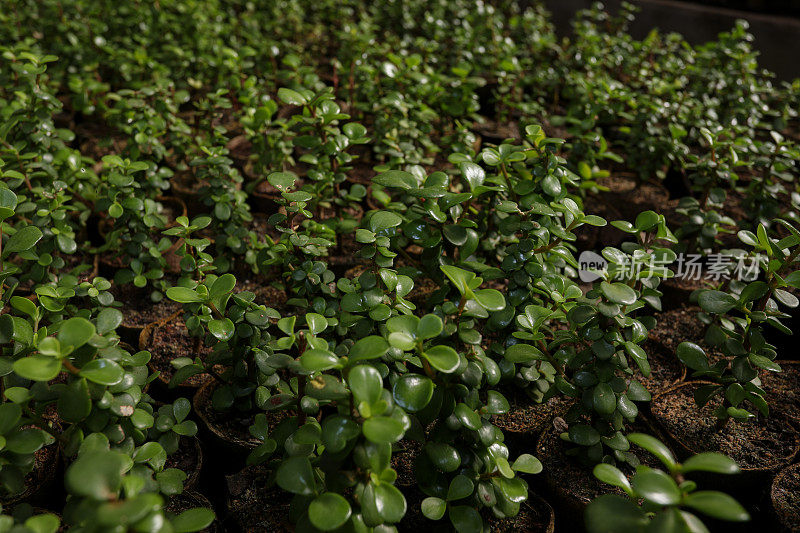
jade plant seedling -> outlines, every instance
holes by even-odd
[[[748,512],[731,496],[723,492],[711,490],[698,490],[697,482],[686,478],[697,472],[730,475],[738,474],[740,470],[737,464],[729,458],[719,453],[707,452],[692,456],[682,463],[677,461],[670,450],[656,438],[641,432],[628,435],[630,441],[653,455],[663,464],[664,470],[640,465],[630,479],[621,471],[612,465],[602,463],[595,466],[593,472],[595,477],[601,481],[622,490],[626,495],[607,494],[594,499],[586,509],[585,520],[587,530],[593,533],[646,531],[652,529],[671,532],[688,531],[709,531],[695,512],[714,519],[733,522],[744,522],[750,519]]]
[[[740,230],[739,239],[751,248],[750,252],[739,256],[738,265],[762,270],[764,278],[748,281],[734,280],[718,289],[703,291],[697,299],[704,312],[701,317],[708,325],[705,341],[721,351],[724,357],[713,364],[701,347],[694,343],[684,342],[678,346],[677,355],[697,376],[714,381],[716,385],[706,385],[699,388],[695,396],[696,403],[702,407],[714,396],[721,395],[723,402],[713,411],[723,426],[730,418],[745,419],[755,416],[754,410],[764,416],[768,416],[769,410],[764,391],[755,381],[760,370],[778,372],[782,369],[775,361],[778,355],[774,346],[767,342],[764,329],[769,326],[790,334],[791,330],[780,321],[787,316],[780,308],[794,309],[799,301],[789,290],[797,284],[795,261],[800,249],[800,233],[790,222],[779,220],[780,225],[788,230],[789,235],[782,239],[769,236],[764,225],[759,224],[756,233]]]

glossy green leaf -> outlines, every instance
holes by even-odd
[[[317,497],[309,504],[308,511],[309,519],[314,526],[323,531],[329,531],[337,529],[341,526],[350,518],[351,512],[351,507],[347,500],[339,494],[332,492],[326,492]]]

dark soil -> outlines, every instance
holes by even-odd
[[[640,181],[637,177],[617,173],[605,178],[599,178],[598,183],[610,189],[604,196],[605,201],[611,203],[618,209],[624,220],[633,221],[639,213],[649,210],[655,211],[669,217],[677,205],[677,200],[670,200],[670,194],[661,182],[655,180],[649,181]]]
[[[182,317],[155,327],[152,332],[148,344],[142,348],[150,350],[152,358],[149,364],[152,370],[160,372],[159,378],[165,383],[169,383],[176,370],[171,364],[172,360],[181,357],[188,357],[194,359],[198,354],[202,357],[211,353],[211,349],[197,342],[197,338],[190,336]],[[198,388],[209,378],[208,374],[198,374],[183,382],[180,386]]]
[[[558,437],[562,430],[551,424],[542,434],[537,444],[535,456],[542,462],[544,469],[541,475],[545,476],[549,488],[557,497],[557,503],[561,503],[567,511],[574,512],[581,511],[591,500],[605,493],[616,493],[623,494],[621,490],[601,482],[594,477],[591,466],[587,467],[565,453],[570,445]],[[630,448],[643,464],[656,468],[663,468],[656,458],[636,447]],[[655,433],[641,418],[629,425],[629,432]],[[633,474],[633,469],[625,465],[617,465],[628,474]]]
[[[55,443],[44,447],[34,453],[34,464],[33,468],[25,477],[25,489],[20,493],[13,495],[7,495],[0,497],[0,503],[4,504],[14,503],[22,501],[36,501],[41,497],[46,499],[48,489],[52,486],[58,465],[59,455],[59,447]]]
[[[780,473],[776,478],[773,484],[771,494],[773,507],[780,523],[788,531],[800,531],[800,465],[793,465]]]
[[[695,290],[712,288],[710,281],[700,277],[700,279],[693,279],[698,275],[688,269],[695,267],[688,267],[684,266],[685,271],[682,275],[665,280],[660,284],[658,288],[664,295],[661,297],[662,309],[667,312],[673,310],[685,310],[687,304],[690,300],[691,295]],[[677,267],[672,267],[675,272],[677,273]]]
[[[702,346],[705,333],[705,325],[696,317],[701,308],[694,306],[686,306],[686,307],[656,314],[657,326],[649,332],[649,341],[660,346],[664,353],[674,355],[679,344],[685,341],[693,342]]]
[[[213,505],[203,494],[186,489],[183,493],[170,497],[165,509],[169,514],[178,515],[187,510],[197,507],[205,507],[213,509]],[[206,532],[212,532],[220,530],[218,517],[208,528],[201,530],[201,533]]]
[[[552,398],[544,403],[536,403],[531,399],[521,395],[510,396],[511,407],[510,412],[493,417],[493,423],[502,430],[510,447],[515,448],[515,452],[519,454],[526,453],[531,453],[535,455],[536,442],[540,433],[549,425],[556,413],[562,411],[567,407],[571,400],[563,397]]]
[[[800,363],[793,361],[778,361],[782,368],[782,372],[774,372],[762,371],[761,376],[762,385],[767,394],[767,401],[772,411],[772,415],[779,419],[784,419],[794,426],[795,431],[800,432]]]
[[[391,467],[397,472],[398,476],[395,483],[398,487],[411,487],[416,485],[416,480],[414,463],[423,446],[419,442],[409,439],[404,439],[397,443],[397,449],[393,451],[391,462]]]
[[[286,292],[271,285],[267,279],[263,278],[255,278],[251,279],[241,277],[244,275],[237,275],[237,284],[236,291],[249,291],[255,294],[254,303],[274,308],[279,310],[284,308],[287,300]]]
[[[212,432],[220,438],[245,448],[254,448],[262,442],[250,434],[249,429],[253,422],[253,416],[247,416],[242,413],[225,413],[217,411],[212,407],[211,398],[215,388],[214,383],[210,385],[201,387],[196,394],[194,400],[194,407],[198,414],[209,427]],[[290,416],[289,411],[276,411],[274,420],[270,425]]]
[[[269,470],[262,465],[244,468],[241,472],[225,477],[228,491],[228,511],[225,524],[228,531],[289,533],[294,531],[294,526],[289,523],[289,510],[291,495],[277,489],[271,490],[267,489],[269,480]]]
[[[796,436],[787,430],[776,417],[759,420],[738,421],[731,419],[724,428],[717,429],[717,420],[712,411],[722,400],[717,396],[701,409],[696,406],[692,394],[696,385],[688,384],[673,389],[654,398],[651,407],[652,415],[662,428],[676,440],[695,453],[706,451],[721,452],[736,461],[742,469],[773,469],[789,463],[797,451]]]
[[[182,437],[179,442],[179,447],[173,454],[169,455],[164,468],[178,468],[187,474],[187,478],[184,483],[184,490],[191,490],[197,483],[202,465],[202,453],[199,440],[195,438]]]
[[[573,508],[578,507],[583,507],[596,497],[607,492],[616,492],[613,488],[598,481],[593,475],[591,469],[564,454],[565,444],[559,437],[559,431],[551,425],[542,435],[538,443],[535,456],[542,462],[544,469],[543,473],[551,490],[564,499],[566,504]]]
[[[182,308],[179,304],[165,297],[159,303],[153,303],[148,296],[148,291],[137,290],[129,284],[124,286],[112,286],[111,291],[117,301],[123,305],[121,309],[124,318],[123,326],[130,328],[142,328],[149,324],[166,318]]]
[[[636,366],[635,376],[638,381],[644,385],[651,394],[655,394],[663,391],[685,378],[684,367],[677,357],[674,351],[670,352],[665,350],[661,345],[648,339],[641,345],[647,354],[651,370],[650,375],[645,378]]]
[[[493,517],[484,519],[492,533],[547,533],[552,532],[553,518],[552,509],[548,503],[535,494],[531,492],[528,500],[521,504],[519,514],[514,517],[500,520]],[[417,490],[403,492],[407,502],[407,512],[402,521],[396,525],[399,532],[404,533],[418,533],[426,531],[436,531],[451,530],[447,516],[438,522],[431,521],[422,514],[420,507],[425,495]]]

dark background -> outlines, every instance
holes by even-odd
[[[655,26],[665,32],[680,32],[693,45],[714,39],[717,34],[732,27],[736,19],[746,19],[750,24],[750,31],[755,37],[754,48],[760,52],[759,65],[776,73],[779,79],[790,81],[800,76],[800,0],[704,0],[688,1],[666,0],[631,0],[640,10],[631,28],[632,35],[641,39]],[[590,7],[594,0],[542,0],[551,13],[558,32],[562,35],[568,35],[571,31],[570,21],[578,10]],[[621,0],[607,0],[603,2],[611,12],[616,12]]]

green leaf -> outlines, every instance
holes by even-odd
[[[646,513],[634,502],[622,496],[614,494],[605,494],[592,501],[587,507],[584,513],[584,521],[588,533],[643,532],[651,521]]]
[[[174,417],[178,423],[182,422],[188,415],[191,410],[191,405],[188,399],[184,398],[177,398],[173,404],[172,408]]]
[[[443,322],[439,316],[432,314],[425,314],[420,320],[417,326],[417,330],[416,331],[417,337],[423,340],[433,338],[439,335],[443,329]]]
[[[111,386],[115,385],[121,381],[124,375],[124,369],[117,363],[107,359],[98,359],[88,362],[80,371],[80,375],[93,382],[102,385]]]
[[[209,288],[209,299],[217,300],[223,296],[232,292],[236,284],[236,279],[234,275],[229,273],[227,273],[218,277]]]
[[[781,372],[781,368],[779,364],[778,364],[766,357],[752,353],[748,354],[748,358],[753,365],[757,367],[768,371],[775,372]]]
[[[365,437],[372,442],[379,444],[384,443],[393,443],[399,441],[403,436],[405,432],[405,425],[399,420],[391,417],[381,416],[377,416],[365,420],[362,427],[362,431]]]
[[[33,454],[44,446],[45,442],[45,434],[41,429],[35,428],[25,428],[6,437],[5,446],[4,451],[22,455],[26,455]]]
[[[707,357],[703,349],[698,345],[692,342],[684,341],[679,344],[676,350],[676,353],[680,361],[684,363],[689,368],[693,370],[707,370],[709,366]]]
[[[707,290],[700,293],[698,300],[701,307],[706,311],[711,313],[720,314],[726,313],[735,307],[738,303],[736,298],[731,295],[721,291],[715,290]]]
[[[35,226],[25,226],[10,236],[8,240],[3,247],[2,254],[4,257],[11,253],[21,252],[29,250],[41,239],[43,235],[40,229]]]
[[[458,354],[451,346],[437,345],[428,348],[422,355],[431,365],[435,369],[445,373],[452,373],[459,367],[460,361]]]
[[[381,522],[396,523],[402,519],[406,512],[407,506],[405,498],[398,488],[389,483],[382,482],[380,483],[369,483],[364,492],[364,506],[362,507],[365,517],[372,515],[379,517]]]
[[[522,454],[513,462],[512,469],[516,471],[528,474],[539,474],[543,469],[543,465],[537,458],[529,454]]]
[[[441,442],[431,441],[426,444],[424,448],[425,453],[432,462],[434,466],[443,472],[451,472],[457,470],[461,463],[461,459],[457,450],[448,444]]]
[[[123,321],[123,315],[118,309],[110,308],[103,308],[98,314],[96,321],[97,325],[97,333],[101,335],[114,331]]]
[[[684,474],[695,471],[702,471],[723,474],[736,474],[740,472],[740,469],[736,462],[721,453],[711,452],[702,452],[691,457],[683,463],[681,470]]]
[[[34,381],[49,381],[53,379],[60,373],[62,365],[60,360],[53,357],[38,355],[31,355],[33,356],[24,357],[14,362],[13,367],[14,372],[21,377]]]
[[[423,500],[421,504],[421,511],[425,517],[431,520],[440,520],[445,514],[447,507],[446,501],[440,498],[434,497],[428,497]]]
[[[395,383],[393,387],[393,395],[395,402],[408,412],[416,412],[425,408],[428,404],[433,396],[434,388],[433,382],[428,378],[419,374],[409,373],[401,376]]]
[[[72,346],[74,349],[82,346],[94,336],[96,331],[94,325],[86,319],[78,317],[73,317],[61,323],[57,336],[62,347]]]
[[[585,424],[573,424],[569,426],[568,433],[571,442],[584,446],[592,446],[600,442],[600,434],[592,427]]]
[[[517,343],[507,348],[503,356],[508,361],[512,363],[527,363],[536,360],[543,360],[544,356],[539,349],[531,345],[521,343]]]
[[[78,379],[66,385],[64,389],[59,396],[57,403],[58,413],[61,418],[67,422],[76,423],[88,417],[91,412],[92,404],[87,381],[84,379]]]
[[[475,508],[468,506],[453,506],[449,508],[449,517],[451,522],[457,533],[482,533],[483,529],[483,521],[479,513]]]
[[[373,335],[361,339],[355,342],[348,353],[349,362],[352,363],[359,361],[379,358],[386,354],[389,348],[388,344],[384,338],[379,336]]]
[[[317,497],[309,504],[308,511],[309,519],[314,526],[323,531],[329,531],[337,529],[345,523],[351,516],[351,507],[347,500],[339,494],[331,492],[326,492]]]
[[[300,358],[300,363],[304,369],[310,372],[318,372],[323,371],[337,367],[339,364],[339,358],[334,354],[327,350],[311,349],[303,353]]]
[[[372,215],[369,221],[370,230],[375,233],[399,226],[402,222],[402,218],[393,212],[383,211],[378,211]]]
[[[184,488],[184,483],[187,478],[186,473],[176,468],[168,468],[160,472],[156,473],[156,480],[159,486],[159,490],[163,493],[170,496],[180,494]]]
[[[351,419],[336,415],[323,419],[321,436],[324,444],[329,451],[333,453],[338,453],[344,449],[348,441],[360,435],[361,431],[360,426]]]
[[[606,463],[600,463],[595,466],[593,472],[594,476],[599,480],[610,485],[621,488],[630,495],[633,495],[630,483],[624,473],[614,466]]]
[[[297,178],[295,175],[287,172],[272,172],[267,178],[267,182],[280,191],[285,192],[289,191],[293,188]]]
[[[317,335],[322,332],[327,328],[328,324],[327,319],[323,316],[316,313],[306,313],[306,321],[309,329],[312,335]]]
[[[399,170],[392,170],[379,174],[372,179],[373,183],[386,187],[395,188],[406,190],[418,187],[418,183],[414,175],[408,172]]]
[[[653,436],[641,433],[632,433],[628,435],[628,440],[632,443],[637,445],[656,456],[671,472],[674,469],[677,463],[672,453],[666,445]]]
[[[233,338],[235,331],[235,327],[232,321],[226,317],[222,319],[215,319],[208,322],[208,328],[210,333],[219,340],[225,342]]]
[[[315,490],[314,478],[311,463],[307,457],[298,456],[294,456],[283,460],[277,470],[275,479],[278,485],[283,489],[291,493],[309,496],[313,494]]]
[[[464,427],[476,431],[480,429],[482,425],[480,415],[463,403],[456,404],[454,411],[454,415],[457,417]]]
[[[656,505],[677,505],[681,500],[681,492],[675,481],[667,474],[659,470],[648,470],[650,471],[637,472],[634,476],[632,482],[632,486],[638,496],[642,497],[649,502]]]
[[[453,501],[463,499],[472,495],[474,490],[474,483],[466,476],[461,474],[454,477],[450,483],[447,494],[447,501]]]
[[[494,289],[482,289],[474,291],[474,298],[480,305],[490,311],[499,311],[504,309],[506,305],[505,299],[502,293]]]
[[[18,200],[16,194],[5,186],[0,189],[0,220],[4,220],[14,215]]]
[[[699,491],[688,494],[683,503],[687,506],[697,510],[710,517],[722,520],[742,522],[750,520],[750,517],[746,510],[733,498],[725,493],[714,491]]]
[[[212,524],[215,518],[214,512],[208,508],[200,507],[185,510],[170,521],[175,533],[189,533],[206,529]]]
[[[510,406],[507,399],[500,392],[492,390],[487,391],[486,412],[493,415],[502,414],[509,412]]]
[[[48,513],[42,513],[31,517],[25,520],[25,528],[33,533],[56,533],[60,525],[60,520],[56,515]]]
[[[118,495],[122,482],[122,476],[131,463],[129,458],[120,452],[107,450],[96,450],[80,454],[67,470],[65,476],[65,482],[68,490],[73,494],[90,498],[97,500],[104,501],[114,498]]]
[[[610,385],[606,383],[600,383],[595,386],[592,397],[594,409],[598,413],[602,415],[609,415],[615,411],[617,404],[617,399],[615,394]]]
[[[19,405],[11,403],[0,403],[0,435],[5,435],[9,433],[14,429],[21,418],[22,410]]]
[[[654,226],[658,223],[660,218],[658,214],[653,211],[644,211],[637,216],[634,224],[636,228],[639,232],[648,231]]]
[[[463,296],[469,296],[471,290],[468,283],[473,280],[476,276],[473,272],[468,271],[449,265],[440,265],[440,269],[450,280]]]
[[[278,89],[278,98],[285,103],[298,106],[302,106],[308,103],[307,98],[298,92],[291,89],[282,87]]]
[[[183,287],[169,287],[166,292],[167,297],[179,303],[196,303],[204,301],[194,290]]]
[[[347,380],[356,402],[364,402],[371,405],[377,402],[380,398],[383,390],[382,379],[378,370],[371,366],[365,365],[359,365],[350,370]]]
[[[473,190],[484,183],[485,179],[485,171],[480,166],[472,162],[466,161],[459,164],[459,169],[463,178],[466,180],[471,190]]]
[[[620,282],[610,283],[603,281],[601,284],[601,290],[607,299],[614,303],[625,305],[631,305],[635,303],[637,298],[636,293],[631,287]]]

